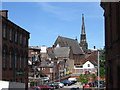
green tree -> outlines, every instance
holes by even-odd
[[[100,77],[105,77],[106,73],[105,62],[105,50],[104,48],[101,52],[100,57]]]
[[[91,76],[94,82],[96,79],[96,75],[95,74],[91,74]]]
[[[89,75],[87,74],[81,74],[77,80],[79,83],[80,81],[82,85],[88,83],[89,79]]]

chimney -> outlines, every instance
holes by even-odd
[[[1,15],[6,18],[8,18],[8,10],[0,10],[0,15]]]
[[[96,49],[96,46],[94,46],[94,49]]]

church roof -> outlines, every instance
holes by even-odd
[[[84,54],[83,50],[81,49],[83,48],[80,48],[79,44],[76,40],[64,37],[60,36],[59,35],[55,43],[55,45],[56,47],[58,43],[60,47],[70,47],[72,50],[73,54]]]
[[[54,47],[54,52],[56,57],[61,57],[68,58],[69,57],[70,49],[69,47],[56,47],[55,49]]]

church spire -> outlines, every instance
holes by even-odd
[[[88,48],[88,46],[86,38],[85,27],[84,18],[84,14],[82,14],[82,27],[80,40],[80,46],[85,50],[89,49]]]
[[[82,30],[81,34],[85,34],[85,29],[84,18],[84,14],[82,14]]]

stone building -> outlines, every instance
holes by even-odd
[[[1,21],[2,23],[2,27],[0,31],[2,31],[0,39],[1,47],[2,47],[1,49],[2,53],[0,57],[0,63],[2,63],[2,65],[0,65],[1,71],[2,73],[1,80],[5,81],[9,81],[20,82],[27,84],[26,85],[27,88],[28,78],[28,72],[27,68],[28,64],[28,41],[30,37],[29,36],[30,33],[24,29],[14,23],[8,19],[8,11],[6,10],[2,10],[4,11],[0,11],[1,15],[0,23]]]
[[[107,84],[106,85],[106,90],[112,90],[117,89],[115,90],[120,90],[120,85],[119,87],[120,83],[120,1],[118,0],[115,1],[117,2],[101,2],[101,6],[104,10],[105,26],[105,49],[106,53],[105,51],[106,57],[106,66],[107,70],[106,77]]]

